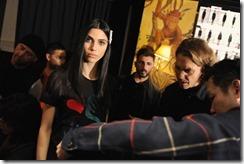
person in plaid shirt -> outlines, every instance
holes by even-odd
[[[128,152],[138,157],[144,156],[150,159],[193,159],[201,160],[205,159],[212,160],[241,160],[240,141],[240,67],[240,59],[231,60],[226,59],[215,64],[206,74],[207,86],[207,90],[212,101],[211,111],[213,115],[205,114],[194,114],[185,116],[181,121],[176,122],[170,117],[155,117],[151,120],[144,120],[138,119],[119,121],[108,123],[97,123],[82,127],[70,130],[64,137],[62,141],[57,147],[56,153],[59,159],[69,159],[73,154],[83,156],[82,151],[98,151],[105,153],[110,151],[121,152]]]

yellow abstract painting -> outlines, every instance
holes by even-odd
[[[165,88],[166,86],[175,81],[174,68],[175,57],[175,53],[176,49],[183,39],[192,36],[197,10],[198,5],[198,1],[192,0],[145,0],[144,8],[140,28],[137,44],[136,51],[140,48],[145,45],[149,45],[153,47],[155,51],[156,59],[155,63],[155,67],[150,76],[153,80],[156,85],[161,89]],[[132,72],[134,72],[136,68],[132,67]]]

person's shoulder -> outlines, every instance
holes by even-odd
[[[132,75],[120,75],[116,77],[118,78],[117,79],[121,81],[123,81],[131,78]]]
[[[110,80],[115,81],[113,82],[117,82],[115,83],[120,85],[126,83],[129,79],[130,76],[126,75],[117,75],[119,76],[110,75]]]
[[[240,134],[241,118],[240,110],[230,110],[230,111],[222,113],[214,114],[201,113],[190,115],[190,117],[188,116],[183,117],[183,120],[188,120],[189,118],[192,120],[194,120],[200,123],[206,127],[218,129],[218,128],[224,130],[226,134],[229,133],[229,134],[234,133],[232,134],[238,135]],[[215,131],[217,132],[216,129]]]
[[[64,70],[60,69],[61,70],[56,70],[51,73],[49,77],[49,80],[52,81],[57,81],[64,80],[66,76],[66,74]]]
[[[169,92],[177,90],[179,90],[179,85],[177,81],[171,84],[165,88],[165,92]]]
[[[241,117],[240,111],[241,113],[240,108],[241,107],[237,107],[233,108],[226,112],[217,114],[215,115],[217,119],[222,119],[224,118],[226,120],[231,120],[231,118],[234,118],[235,121],[240,121],[240,115]]]
[[[62,89],[60,88],[67,87],[67,84],[68,78],[65,71],[63,70],[56,70],[52,72],[48,79],[47,86],[46,85],[47,90],[52,91],[50,90],[55,90],[57,91]]]

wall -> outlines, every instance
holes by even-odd
[[[6,51],[12,52],[14,47],[15,42],[16,26],[17,19],[18,5],[19,0],[8,0],[6,1],[6,5],[5,12],[3,22],[0,41],[0,49]]]

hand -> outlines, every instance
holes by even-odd
[[[71,156],[62,148],[61,144],[63,143],[61,141],[57,146],[56,153],[58,158],[64,160],[69,158]]]

